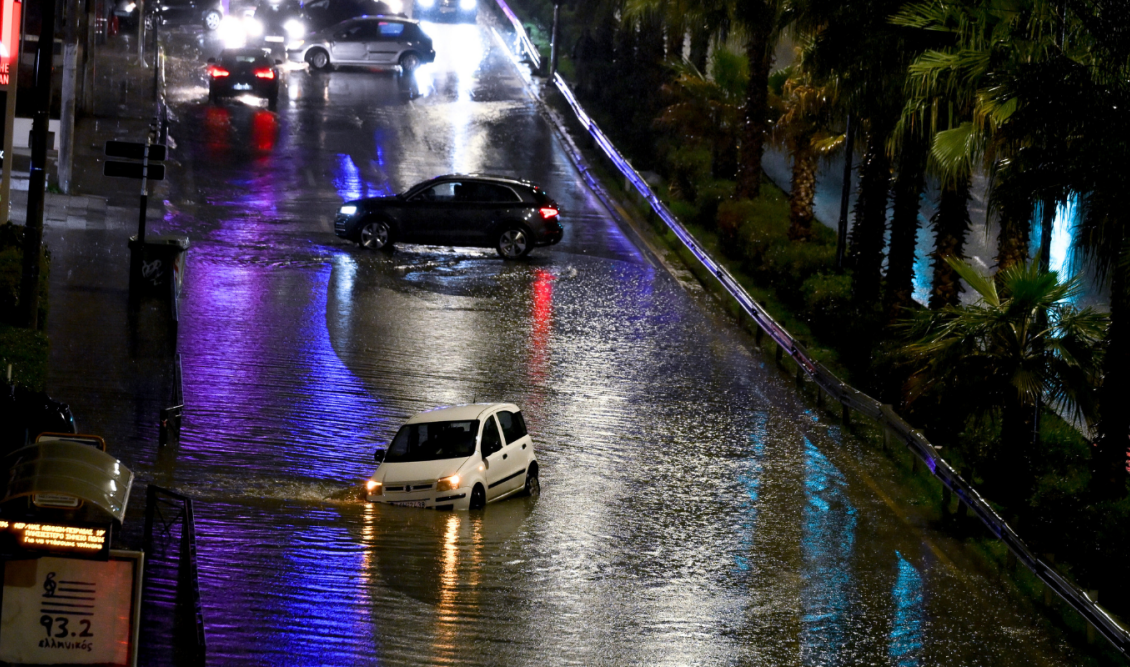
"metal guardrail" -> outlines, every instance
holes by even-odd
[[[957,471],[938,455],[936,449],[921,432],[902,419],[893,409],[842,381],[820,363],[810,358],[805,348],[759,304],[746,292],[728,270],[713,259],[651,189],[645,180],[627,161],[587,114],[562,76],[556,73],[553,82],[572,109],[577,119],[608,158],[657,215],[696,258],[718,281],[743,310],[816,385],[845,408],[859,412],[877,422],[903,442],[911,452],[924,462],[934,476],[976,514],[1025,566],[1107,639],[1122,654],[1130,657],[1130,629],[1114,618],[1084,591],[1058,573],[1054,567],[1032,553],[1019,536]],[[517,42],[537,64],[537,54],[522,25],[504,0],[495,1],[510,20],[518,36]]]
[[[177,642],[172,649],[179,654],[176,665],[206,665],[206,640],[199,584],[199,573],[196,548],[196,538],[192,499],[167,489],[151,484],[147,486],[143,544],[143,549],[152,567],[156,565],[156,560],[153,556],[155,528],[168,540],[172,535],[172,527],[180,521],[181,527],[176,587],[178,599],[182,593],[187,594],[189,603],[188,614],[191,618],[178,618],[174,623],[174,630],[189,624],[187,640]],[[167,517],[164,509],[174,510]]]

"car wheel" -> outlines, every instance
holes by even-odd
[[[514,260],[522,258],[529,253],[532,248],[532,242],[529,233],[524,229],[520,227],[507,227],[499,236],[496,246],[497,251],[500,256],[507,260]]]
[[[526,477],[524,489],[524,494],[531,497],[536,498],[540,495],[540,484],[538,476],[538,471],[536,466],[531,466],[531,467]]]
[[[363,222],[359,235],[359,245],[364,248],[371,250],[390,250],[392,246],[391,231],[387,222],[382,220]]]
[[[485,490],[481,484],[476,484],[471,493],[469,508],[471,510],[480,510],[484,508],[486,504],[486,499]]]
[[[410,52],[402,55],[399,60],[399,64],[402,70],[402,72],[407,73],[411,72],[418,67],[420,63],[420,59],[417,54]]]
[[[214,31],[219,28],[223,18],[222,14],[216,10],[208,10],[203,17],[203,25],[206,30],[210,31]]]
[[[328,70],[330,67],[330,59],[328,53],[322,49],[312,49],[306,56],[306,61],[313,69],[320,70]]]

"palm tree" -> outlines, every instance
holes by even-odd
[[[816,173],[820,156],[836,149],[844,143],[844,134],[831,132],[834,87],[827,83],[821,83],[804,67],[804,47],[797,47],[797,62],[780,72],[784,83],[771,95],[772,105],[779,113],[771,135],[775,143],[786,148],[792,158],[792,174],[790,194],[790,224],[788,235],[789,239],[803,241],[813,237],[812,223],[815,218],[813,209],[816,187]]]
[[[739,147],[739,164],[735,194],[740,198],[755,198],[759,196],[763,170],[761,165],[769,122],[769,79],[774,57],[774,52],[781,32],[787,21],[787,0],[734,0],[732,16],[735,26],[745,35],[745,52],[748,62],[749,79],[747,87],[741,136]]]
[[[997,280],[983,276],[963,261],[947,258],[946,263],[977,292],[980,301],[970,306],[948,306],[936,311],[925,311],[905,323],[913,340],[902,351],[916,366],[909,385],[912,399],[928,393],[940,394],[958,414],[990,414],[1000,426],[999,447],[991,454],[983,476],[1007,501],[1023,501],[1031,483],[1031,466],[1037,453],[1032,447],[1035,411],[1041,400],[1075,422],[1092,424],[1095,417],[1094,387],[1099,383],[1103,337],[1109,318],[1089,308],[1078,309],[1069,302],[1081,289],[1077,277],[1061,282],[1055,272],[1041,272],[1035,263],[1015,265],[998,273]]]

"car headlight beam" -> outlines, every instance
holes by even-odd
[[[353,205],[343,205],[339,210],[340,215],[350,216],[354,215],[357,211],[357,206]]]
[[[381,482],[377,482],[373,480],[366,481],[366,490],[368,495],[373,496],[378,496],[383,495],[383,485]]]
[[[297,19],[290,19],[284,23],[283,28],[289,38],[293,40],[297,40],[304,37],[306,33],[306,27],[304,23]]]

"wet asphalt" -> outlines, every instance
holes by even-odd
[[[676,280],[619,225],[584,184],[532,93],[527,70],[513,64],[484,14],[477,24],[428,24],[440,57],[413,77],[373,70],[289,71],[277,114],[256,103],[207,104],[203,61],[219,47],[196,30],[171,31],[168,77],[176,149],[150,221],[151,231],[191,238],[176,346],[183,365],[185,418],[181,445],[157,448],[156,411],[168,403],[173,346],[163,334],[166,313],[150,303],[132,321],[126,312],[123,242],[135,222],[119,211],[98,228],[71,226],[48,229],[54,251],[51,392],[74,407],[81,429],[102,434],[138,478],[125,533],[139,531],[143,484],[155,483],[195,497],[209,665],[1074,665],[1080,659],[1036,613],[927,520],[893,481],[902,473],[797,393],[792,383],[716,305]],[[439,405],[497,399],[522,406],[542,464],[542,497],[504,501],[477,513],[443,513],[368,505],[357,497],[373,466],[372,453],[410,414]],[[519,262],[503,262],[492,250],[402,246],[393,254],[367,252],[334,236],[331,217],[343,200],[403,190],[417,181],[447,172],[487,172],[528,178],[541,184],[562,206],[566,239]]]

